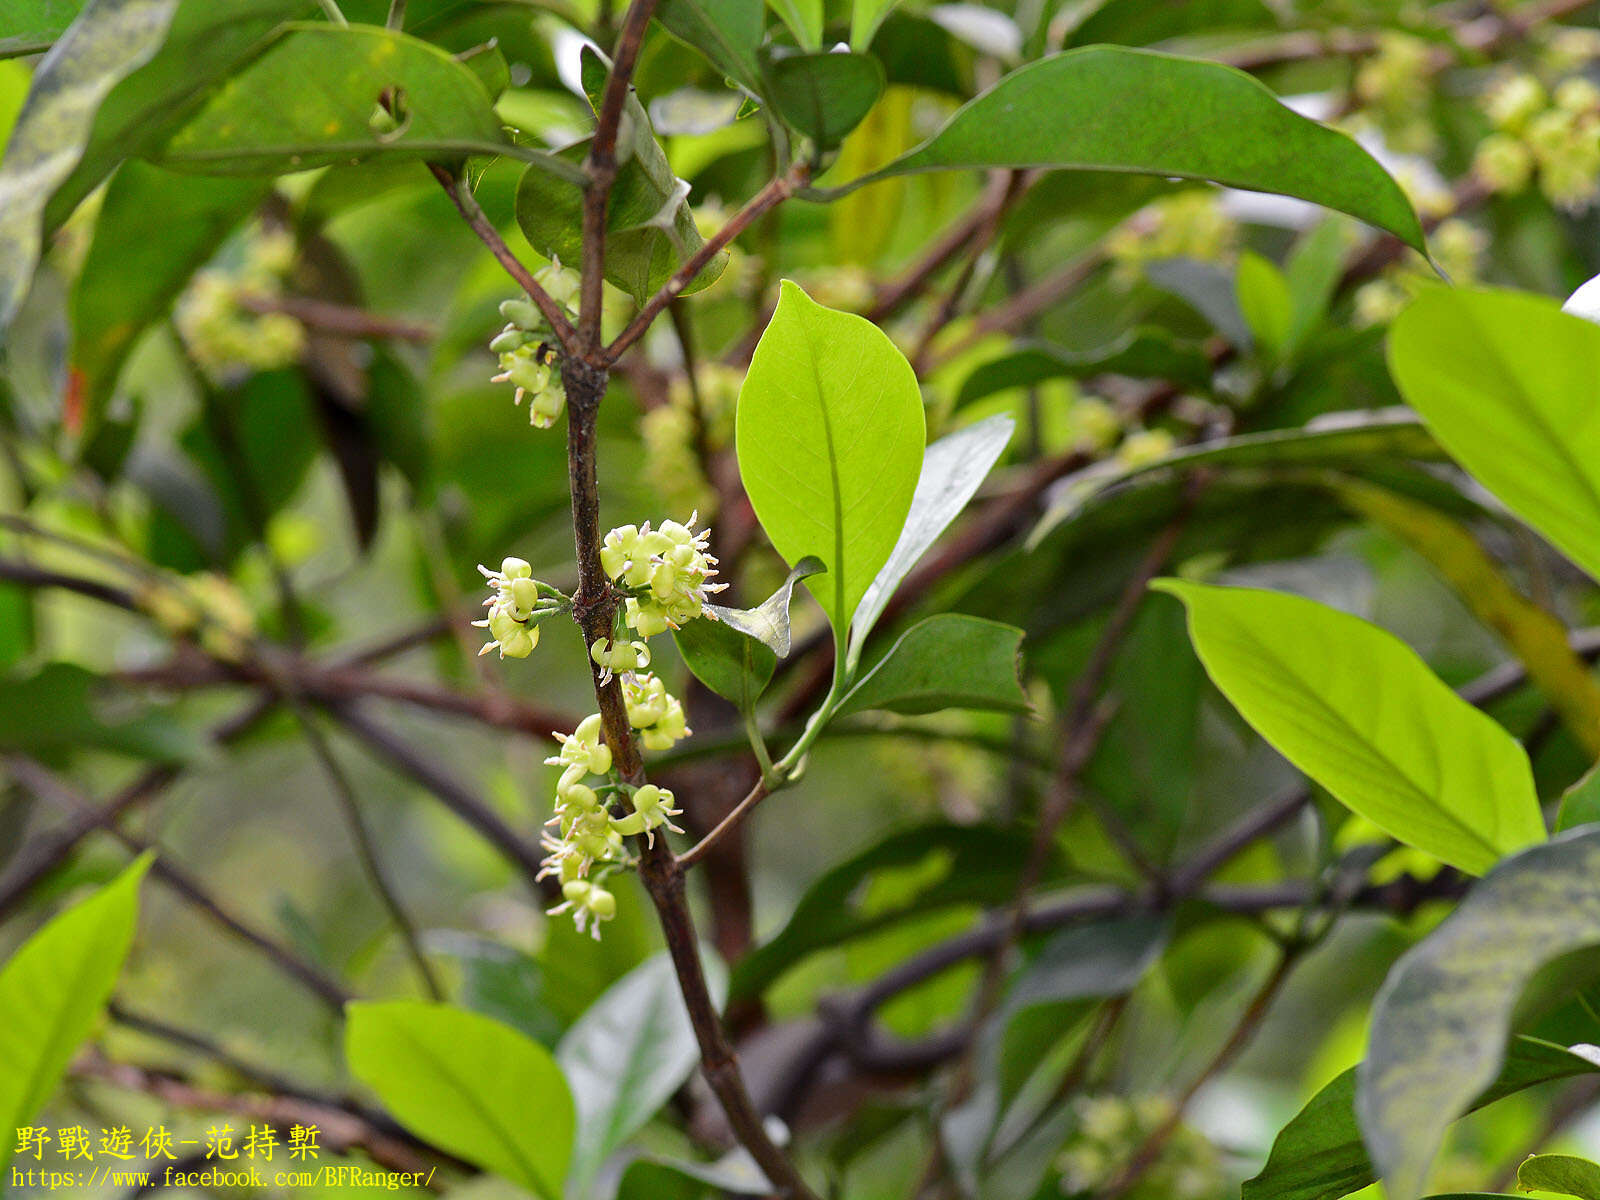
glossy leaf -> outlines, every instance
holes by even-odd
[[[1518,1167],[1517,1180],[1519,1187],[1525,1191],[1552,1192],[1585,1200],[1600,1200],[1600,1164],[1577,1156],[1558,1154],[1535,1154],[1523,1161]]]
[[[344,1050],[352,1074],[373,1090],[400,1123],[425,1140],[549,1200],[558,1200],[571,1156],[574,1127],[573,1099],[561,1071],[548,1051],[517,1031],[484,1015],[445,1004],[404,1001],[351,1003],[348,1007]]]
[[[1278,1134],[1262,1172],[1244,1183],[1241,1200],[1333,1200],[1371,1185],[1377,1178],[1358,1126],[1355,1110],[1357,1068],[1350,1068],[1325,1085]],[[1513,1093],[1544,1083],[1600,1071],[1600,1064],[1591,1057],[1536,1038],[1518,1037],[1511,1043],[1504,1066],[1494,1084],[1473,1102],[1474,1111]]]
[[[54,190],[72,173],[90,136],[98,108],[116,84],[151,58],[160,48],[177,7],[177,0],[93,0],[36,68],[30,92],[0,160],[0,331],[9,324],[27,291],[40,253],[44,207]]]
[[[781,556],[792,562],[815,554],[828,570],[821,586],[807,585],[823,606],[841,644],[861,598],[894,549],[909,510],[923,460],[925,429],[920,390],[909,364],[887,336],[863,318],[818,306],[795,283],[785,280],[777,308],[758,345],[740,393],[736,417],[736,445],[741,478],[759,520]]]
[[[1025,713],[1029,707],[1018,676],[1023,630],[965,614],[945,613],[929,617],[908,629],[843,698],[835,715],[842,717],[875,708],[914,716],[952,707]]]
[[[570,1176],[571,1192],[586,1195],[603,1162],[659,1110],[686,1080],[700,1056],[670,958],[664,951],[628,973],[595,1002],[564,1036],[555,1055],[571,1087],[579,1116]],[[718,962],[707,960],[714,995],[726,994],[726,984]]]
[[[950,433],[927,447],[909,511],[891,554],[864,593],[851,623],[850,664],[858,661],[862,646],[901,582],[968,503],[1008,445],[1016,424],[1010,416],[1000,413]]]
[[[862,121],[883,92],[885,81],[883,68],[877,59],[865,54],[831,52],[786,54],[772,59],[765,67],[766,93],[785,124],[813,140],[823,149],[834,148]]]
[[[1078,353],[1043,343],[1026,344],[975,369],[962,383],[956,406],[963,407],[1003,389],[1026,387],[1055,378],[1091,379],[1103,375],[1158,378],[1203,391],[1210,387],[1212,371],[1210,359],[1198,345],[1176,339],[1162,328],[1133,328],[1104,347]]]
[[[796,564],[777,591],[763,603],[749,610],[706,605],[714,619],[690,621],[674,631],[674,640],[691,671],[710,689],[749,712],[771,679],[778,659],[789,655],[791,642],[789,610],[795,583],[822,571],[821,561],[812,556]]]
[[[151,861],[148,855],[137,860],[98,892],[54,917],[27,940],[0,969],[0,1061],[6,1065],[0,1079],[0,1170],[4,1170],[14,1151],[13,1131],[31,1124],[60,1083],[74,1054],[90,1033],[116,982],[136,931],[139,885]]]
[[[80,373],[91,429],[138,335],[163,317],[197,268],[204,264],[237,224],[256,208],[268,190],[264,181],[182,177],[137,161],[124,164],[107,188],[94,229],[94,237],[73,290],[73,364]]]
[[[1452,457],[1512,510],[1594,578],[1600,578],[1600,425],[1593,420],[1594,380],[1600,373],[1600,327],[1561,311],[1554,300],[1510,291],[1429,289],[1394,322],[1389,341],[1390,368],[1401,391]]]
[[[761,84],[756,52],[763,36],[764,20],[763,5],[749,0],[661,0],[654,16],[672,33],[704,55],[727,76],[750,91],[759,93]]]
[[[1180,598],[1187,608],[1192,642],[1214,683],[1271,745],[1341,802],[1399,840],[1471,874],[1482,874],[1503,856],[1544,839],[1545,830],[1528,760],[1520,745],[1496,722],[1458,697],[1403,642],[1359,618],[1290,594],[1162,580],[1151,586]]]
[[[473,72],[440,49],[408,36],[377,28],[294,25],[241,72],[227,79],[161,149],[159,158],[169,165],[197,171],[233,174],[273,173],[355,161],[370,157],[450,159],[502,150],[504,139],[488,93]],[[382,97],[398,97],[399,113],[391,118],[379,106]],[[316,87],[296,86],[308,78],[319,81]]]
[[[1564,955],[1600,943],[1600,829],[1573,830],[1509,858],[1478,883],[1452,914],[1393,967],[1375,1002],[1367,1056],[1358,1072],[1357,1113],[1366,1142],[1392,1200],[1411,1200],[1418,1195],[1446,1129],[1501,1072],[1510,1024],[1526,986],[1543,967]]]
[[[1036,167],[1120,171],[1212,181],[1230,186],[1299,197],[1359,217],[1422,250],[1425,242],[1417,217],[1396,182],[1350,137],[1293,113],[1256,79],[1226,66],[1142,50],[1097,45],[1065,52],[1019,68],[960,110],[924,144],[847,186],[853,187],[893,175],[939,169],[995,167]]]

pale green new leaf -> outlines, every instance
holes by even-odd
[[[890,556],[864,593],[852,622],[849,660],[852,665],[858,661],[864,642],[904,578],[971,499],[1009,443],[1016,424],[1009,415],[997,414],[947,435],[927,447],[908,515]]]
[[[953,708],[1024,712],[1029,708],[1017,674],[1023,630],[966,614],[945,613],[932,616],[911,627],[843,698],[836,715],[843,716],[873,708],[913,715]]]
[[[1252,726],[1285,757],[1339,800],[1397,839],[1471,874],[1482,874],[1501,858],[1546,837],[1528,758],[1510,733],[1452,692],[1411,649],[1390,634],[1362,620],[1301,597],[1276,592],[1162,580],[1151,586],[1180,598],[1187,607],[1191,639],[1212,680]]]
[[[813,50],[820,48],[824,24],[824,9],[823,0],[768,0],[769,7],[780,16],[793,34],[802,49]]]
[[[614,984],[568,1031],[557,1048],[556,1057],[571,1087],[577,1107],[578,1127],[571,1172],[571,1192],[586,1196],[602,1163],[663,1106],[686,1080],[698,1060],[698,1045],[683,1004],[671,958],[664,952],[646,961]],[[705,962],[714,996],[726,996],[726,978],[719,961],[710,958]]]
[[[1257,344],[1273,357],[1282,357],[1289,344],[1293,322],[1293,301],[1285,275],[1271,261],[1252,251],[1241,252],[1237,270],[1236,291],[1239,309]]]
[[[373,1090],[396,1119],[415,1134],[548,1200],[559,1199],[572,1153],[575,1107],[564,1076],[548,1051],[521,1033],[487,1016],[446,1004],[396,1001],[351,1003],[348,1007],[344,1050],[352,1074]]]
[[[883,21],[895,7],[900,0],[854,0],[851,17],[850,45],[853,50],[860,52],[868,48]]]
[[[1393,323],[1389,343],[1389,366],[1402,393],[1450,455],[1507,506],[1594,578],[1600,579],[1600,422],[1595,413],[1596,379],[1600,377],[1600,327],[1561,311],[1555,300],[1504,290],[1448,290],[1428,289]]]
[[[151,860],[145,855],[92,896],[56,916],[25,942],[0,970],[0,1104],[0,1170],[4,1169],[14,1152],[13,1130],[30,1124],[61,1082],[72,1056],[90,1032],[112,990],[135,933],[138,910],[138,888]]]
[[[1600,830],[1585,828],[1565,833],[1508,859],[1477,884],[1450,916],[1394,966],[1375,1002],[1367,1057],[1358,1071],[1357,1112],[1364,1138],[1391,1200],[1415,1200],[1447,1127],[1501,1071],[1511,1022],[1529,981],[1554,960],[1600,943]]]
[[[795,283],[785,280],[775,312],[756,349],[737,404],[736,439],[740,475],[755,512],[779,554],[791,562],[815,554],[829,572],[819,585],[807,584],[822,605],[841,643],[861,598],[894,549],[910,508],[924,454],[925,426],[919,387],[910,365],[888,337],[865,319],[816,305]]]
[[[939,169],[996,167],[1106,170],[1205,180],[1241,188],[1293,196],[1348,213],[1391,232],[1415,248],[1425,249],[1421,223],[1398,185],[1368,153],[1346,135],[1296,114],[1253,77],[1221,64],[1114,46],[1092,46],[1063,53],[1018,68],[957,112],[928,141],[832,194],[895,175]]]

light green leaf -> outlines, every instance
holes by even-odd
[[[1029,707],[1017,675],[1023,630],[965,614],[945,613],[930,617],[909,628],[845,696],[835,714],[840,717],[874,708],[906,714],[922,714],[953,707],[1026,713]]]
[[[174,167],[224,174],[278,173],[374,157],[450,159],[504,150],[504,136],[487,91],[472,71],[438,48],[406,35],[371,26],[294,25],[240,73],[228,78],[160,150],[159,159]],[[378,105],[384,94],[399,95],[399,118],[391,120]]]
[[[1392,324],[1388,362],[1398,387],[1452,457],[1512,510],[1594,578],[1600,579],[1600,423],[1594,420],[1595,379],[1600,377],[1600,327],[1560,311],[1556,300],[1504,290],[1451,290],[1430,287]]]
[[[1273,358],[1281,358],[1288,348],[1293,326],[1293,300],[1284,274],[1270,260],[1250,250],[1241,252],[1237,270],[1236,289],[1239,309],[1257,344]]]
[[[926,435],[920,392],[912,368],[889,338],[865,319],[816,305],[794,282],[784,280],[776,310],[757,347],[739,397],[736,419],[737,454],[742,480],[756,514],[780,555],[792,562],[815,554],[829,571],[821,586],[809,585],[827,613],[841,645],[858,603],[894,548],[910,508],[922,462]]]
[[[28,289],[40,253],[44,207],[54,191],[68,178],[82,155],[100,106],[115,85],[158,52],[177,7],[177,0],[91,0],[85,10],[38,65],[29,94],[0,159],[0,331],[9,324]]]
[[[778,14],[793,34],[802,49],[815,50],[821,45],[824,22],[823,0],[768,0],[769,7]]]
[[[206,262],[234,227],[259,205],[269,186],[261,180],[177,176],[145,163],[130,160],[121,167],[107,189],[94,228],[94,237],[73,290],[73,364],[81,374],[88,428],[93,429],[125,359],[141,332],[163,317],[196,269]]]
[[[567,1032],[557,1050],[557,1059],[571,1086],[578,1111],[578,1130],[570,1176],[572,1193],[585,1196],[604,1160],[644,1125],[681,1086],[699,1060],[698,1043],[683,1004],[670,957],[664,951],[639,966],[612,986]],[[705,960],[715,997],[726,996],[726,978],[717,959]]]
[[[1284,267],[1284,275],[1291,295],[1292,319],[1285,354],[1291,358],[1302,348],[1309,336],[1326,315],[1329,303],[1343,274],[1350,241],[1346,221],[1331,217],[1322,221],[1297,242]]]
[[[866,116],[883,92],[885,81],[884,69],[877,59],[866,54],[831,52],[789,54],[773,57],[764,68],[767,95],[787,126],[814,140],[822,150],[836,147]]]
[[[1357,1112],[1364,1138],[1392,1200],[1415,1200],[1447,1127],[1501,1071],[1510,1024],[1525,988],[1542,967],[1567,954],[1600,943],[1600,829],[1572,830],[1509,858],[1478,883],[1450,916],[1392,968],[1375,1002],[1367,1057],[1358,1071]]]
[[[1544,839],[1545,830],[1528,760],[1520,745],[1501,726],[1454,694],[1411,649],[1385,631],[1357,618],[1291,594],[1163,580],[1151,586],[1178,597],[1187,606],[1191,639],[1212,680],[1252,726],[1282,754],[1340,801],[1401,841],[1471,874],[1482,874],[1503,856]]]
[[[764,33],[764,13],[762,5],[748,0],[660,0],[655,18],[677,37],[701,53],[731,79],[753,93],[759,93],[761,84],[756,52]]]
[[[674,631],[674,639],[690,671],[710,689],[749,712],[771,679],[778,659],[789,655],[791,640],[789,611],[794,584],[823,570],[820,560],[811,556],[796,564],[780,587],[765,601],[753,609],[735,609],[707,604],[707,608],[716,619],[690,621]]]
[[[1589,1160],[1575,1156],[1558,1154],[1540,1154],[1531,1156],[1519,1165],[1517,1176],[1518,1186],[1525,1191],[1554,1192],[1587,1200],[1600,1200],[1600,1166]]]
[[[1026,387],[1055,378],[1087,379],[1103,375],[1158,378],[1202,391],[1210,388],[1213,365],[1199,344],[1176,340],[1169,331],[1154,326],[1129,330],[1103,347],[1078,353],[1044,343],[1023,343],[1016,349],[975,369],[963,382],[957,400],[958,409],[1007,388]]]
[[[1278,1134],[1262,1172],[1244,1183],[1241,1200],[1333,1200],[1364,1188],[1377,1181],[1355,1114],[1357,1068],[1350,1068],[1321,1089]],[[1473,1102],[1473,1111],[1537,1084],[1600,1071],[1593,1058],[1537,1038],[1519,1037],[1512,1041],[1504,1067],[1493,1085]]]
[[[1009,443],[1016,424],[1009,415],[998,414],[948,434],[927,447],[908,515],[890,556],[863,595],[852,622],[849,663],[857,663],[863,645],[900,583],[971,499]]]
[[[1256,79],[1226,66],[1142,50],[1092,45],[1020,67],[954,114],[929,141],[831,195],[894,175],[940,169],[995,167],[1035,167],[1119,171],[1212,181],[1230,186],[1299,197],[1362,218],[1423,251],[1424,239],[1417,217],[1398,185],[1367,152],[1344,134],[1293,113]]]
[[[487,1016],[445,1004],[395,1001],[351,1003],[347,1008],[345,1054],[352,1074],[373,1090],[400,1123],[419,1136],[548,1200],[559,1200],[572,1153],[575,1107],[566,1081],[549,1052],[523,1034]]]
[[[62,1080],[72,1056],[89,1033],[111,993],[133,939],[137,922],[139,885],[152,859],[147,855],[136,860],[115,879],[93,895],[54,917],[29,938],[0,969],[0,1062],[6,1065],[0,1073],[0,1171],[14,1154],[13,1131],[31,1123]]]
[[[852,9],[850,43],[853,50],[861,52],[868,48],[882,23],[900,0],[854,0]]]
[[[48,48],[78,16],[83,6],[82,0],[9,0],[0,13],[0,58],[38,53]]]
[[[1563,793],[1556,821],[1556,831],[1561,832],[1584,825],[1600,823],[1600,763],[1593,767]]]

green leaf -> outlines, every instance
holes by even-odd
[[[1026,387],[1055,378],[1091,379],[1105,374],[1166,379],[1201,392],[1211,388],[1212,362],[1199,345],[1174,338],[1170,332],[1153,326],[1129,330],[1105,346],[1079,353],[1041,342],[1022,343],[1018,348],[977,368],[963,381],[957,400],[958,409],[1005,389]]]
[[[83,6],[81,0],[10,0],[0,12],[0,58],[39,53],[55,41],[78,16]]]
[[[852,8],[850,46],[858,52],[867,50],[882,23],[899,2],[899,0],[854,0]]]
[[[765,67],[766,93],[786,125],[812,139],[822,150],[833,149],[864,119],[882,93],[886,82],[883,67],[876,58],[863,54],[837,52],[776,55]]]
[[[1547,1191],[1577,1197],[1581,1200],[1600,1200],[1600,1166],[1589,1160],[1575,1156],[1558,1154],[1538,1154],[1531,1156],[1519,1165],[1517,1176],[1518,1186],[1525,1191]]]
[[[687,1079],[699,1059],[698,1045],[682,1001],[671,959],[664,951],[641,964],[611,987],[564,1036],[556,1052],[558,1061],[572,1089],[578,1112],[578,1130],[571,1171],[571,1193],[587,1195],[603,1162],[656,1113]],[[726,995],[726,980],[717,959],[706,960],[714,995]]]
[[[378,28],[294,25],[242,71],[226,80],[162,147],[158,158],[171,166],[212,173],[247,174],[295,171],[374,157],[449,159],[504,150],[504,137],[487,91],[473,72],[436,47],[406,35]],[[380,97],[398,95],[399,115],[390,119],[380,107]]]
[[[892,552],[863,595],[852,622],[849,661],[853,667],[866,640],[900,583],[971,499],[1009,443],[1016,424],[1009,415],[999,414],[959,429],[928,446],[907,517]]]
[[[842,644],[856,607],[898,540],[917,485],[926,437],[920,392],[912,368],[887,336],[865,319],[816,305],[793,281],[783,281],[778,306],[757,347],[738,399],[735,440],[741,477],[756,514],[778,552],[790,562],[815,554],[829,571],[821,589],[811,586]]]
[[[133,939],[137,922],[139,885],[152,859],[148,854],[136,860],[113,881],[88,898],[57,915],[30,937],[0,969],[0,1061],[7,1067],[0,1075],[0,1170],[4,1169],[14,1153],[13,1130],[30,1125],[63,1078],[72,1056],[91,1031],[114,986]]]
[[[1527,984],[1547,963],[1600,942],[1600,829],[1571,830],[1506,860],[1478,883],[1450,916],[1393,967],[1375,1002],[1367,1057],[1358,1072],[1357,1112],[1366,1142],[1392,1200],[1411,1200],[1418,1195],[1446,1128],[1500,1074],[1511,1021]]]
[[[810,556],[796,564],[777,591],[762,604],[752,609],[734,609],[710,604],[706,606],[717,619],[691,621],[674,631],[674,639],[687,665],[701,682],[745,711],[751,709],[771,679],[778,659],[789,655],[791,641],[789,609],[795,583],[823,570],[820,560]]]
[[[688,186],[675,176],[642,105],[630,90],[625,104],[626,126],[631,136],[607,205],[606,279],[641,303],[704,245],[687,202]],[[516,191],[516,220],[531,244],[542,254],[576,265],[582,258],[583,181],[560,178],[536,165],[526,170]],[[593,105],[597,105],[609,68],[599,55],[585,47],[582,58],[583,82]],[[711,285],[721,274],[730,256],[725,252],[716,256],[683,291],[687,295]],[[587,141],[563,150],[561,161],[577,165],[589,151]]]
[[[1236,279],[1237,298],[1240,311],[1256,342],[1273,359],[1282,359],[1289,346],[1294,318],[1293,302],[1288,283],[1283,273],[1269,260],[1249,249],[1240,254]]]
[[[1291,296],[1292,317],[1285,352],[1288,357],[1293,357],[1303,346],[1311,333],[1327,314],[1328,306],[1344,272],[1349,241],[1345,222],[1338,218],[1330,218],[1321,222],[1299,240],[1288,258],[1283,271]]]
[[[1593,767],[1563,793],[1556,821],[1556,831],[1561,832],[1584,825],[1600,823],[1600,763]]]
[[[1428,289],[1392,324],[1388,362],[1398,387],[1450,455],[1490,491],[1592,577],[1600,579],[1600,426],[1593,421],[1594,381],[1600,374],[1600,327],[1561,311],[1555,300],[1511,291]]]
[[[756,52],[764,32],[763,6],[750,0],[661,0],[654,16],[674,35],[701,53],[730,78],[750,91],[760,94],[761,82]]]
[[[68,178],[82,155],[100,106],[115,85],[158,52],[177,7],[177,0],[92,0],[37,67],[29,94],[0,159],[0,331],[9,325],[28,289],[40,253],[44,208],[52,193]]]
[[[165,763],[182,763],[200,754],[203,744],[193,731],[145,699],[74,664],[60,662],[47,664],[31,675],[0,679],[0,750],[49,755],[83,749],[99,749]]]
[[[714,1163],[699,1163],[657,1155],[643,1155],[630,1161],[624,1170],[617,1191],[617,1200],[696,1200],[708,1195],[728,1193],[736,1195],[766,1196],[772,1194],[773,1189],[747,1150],[738,1147]]]
[[[794,35],[802,49],[815,50],[821,45],[824,23],[823,0],[768,0],[769,7],[777,13]]]
[[[1080,46],[1104,42],[1132,45],[1149,45],[1199,33],[1212,34],[1220,30],[1274,29],[1280,24],[1278,14],[1263,0],[1188,0],[1181,4],[1153,4],[1145,0],[1101,0],[1087,6],[1088,14],[1068,31],[1066,44]]]
[[[1226,66],[1142,50],[1095,46],[1062,53],[1019,68],[954,114],[930,140],[832,195],[889,176],[938,169],[997,167],[1034,167],[1119,171],[1212,181],[1230,186],[1293,196],[1359,217],[1426,252],[1421,226],[1402,190],[1377,162],[1348,136],[1295,114],[1253,77]]]
[[[264,181],[178,176],[139,161],[125,163],[108,186],[94,228],[94,237],[73,290],[73,365],[81,372],[87,428],[93,429],[126,357],[145,328],[162,319],[195,270],[204,264],[236,225],[258,206],[268,189]]]
[[[844,697],[834,715],[841,717],[876,708],[914,716],[952,707],[1016,712],[1028,712],[1028,704],[1017,674],[1023,630],[1004,624],[962,614],[946,613],[929,617],[908,629]]]
[[[1390,634],[1358,618],[1291,594],[1162,580],[1151,586],[1178,597],[1187,606],[1191,639],[1212,680],[1252,726],[1284,756],[1343,803],[1401,841],[1469,873],[1482,874],[1501,858],[1546,837],[1527,754],[1502,727],[1453,693],[1412,650]]]
[[[372,1089],[401,1124],[423,1138],[548,1200],[559,1200],[572,1152],[575,1107],[566,1081],[549,1052],[522,1034],[484,1015],[448,1005],[413,1001],[353,1002],[346,1009],[345,1053],[352,1075]]]
[[[1371,1185],[1377,1178],[1366,1149],[1355,1114],[1357,1068],[1348,1069],[1322,1088],[1278,1134],[1262,1172],[1244,1183],[1241,1200],[1333,1200]],[[1600,1071],[1595,1059],[1534,1037],[1514,1038],[1499,1078],[1472,1105],[1473,1111],[1534,1085]]]

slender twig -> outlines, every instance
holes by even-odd
[[[131,835],[112,824],[98,824],[134,854],[154,852],[149,873],[224,930],[259,951],[286,974],[296,979],[340,1016],[352,995],[321,969],[278,940],[250,925],[224,905],[194,876],[148,842]],[[6,768],[27,790],[59,806],[72,815],[86,817],[92,813],[98,818],[103,811],[90,804],[52,772],[34,760],[14,754],[5,759]]]
[[[357,339],[391,339],[416,342],[429,342],[438,335],[432,326],[374,313],[358,308],[311,297],[295,296],[270,296],[246,294],[239,297],[240,307],[256,313],[283,313],[321,332]]]
[[[511,278],[525,291],[549,324],[557,341],[569,353],[576,347],[576,332],[562,307],[542,288],[529,270],[515,255],[478,204],[464,175],[457,175],[439,164],[430,164],[430,170],[450,197],[458,211]]]
[[[605,350],[604,361],[611,363],[644,334],[656,318],[700,273],[725,247],[761,216],[791,196],[808,178],[807,164],[796,164],[787,174],[773,179],[690,257],[644,305],[625,329]]]
[[[324,13],[331,22],[341,27],[347,26],[348,22],[336,0],[317,0]]]
[[[386,22],[386,28],[393,30],[399,30],[403,29],[407,5],[407,0],[391,0]]]
[[[687,870],[706,857],[720,841],[735,829],[756,806],[771,793],[765,778],[757,782],[746,795],[723,819],[688,850],[677,857],[680,869]]]

